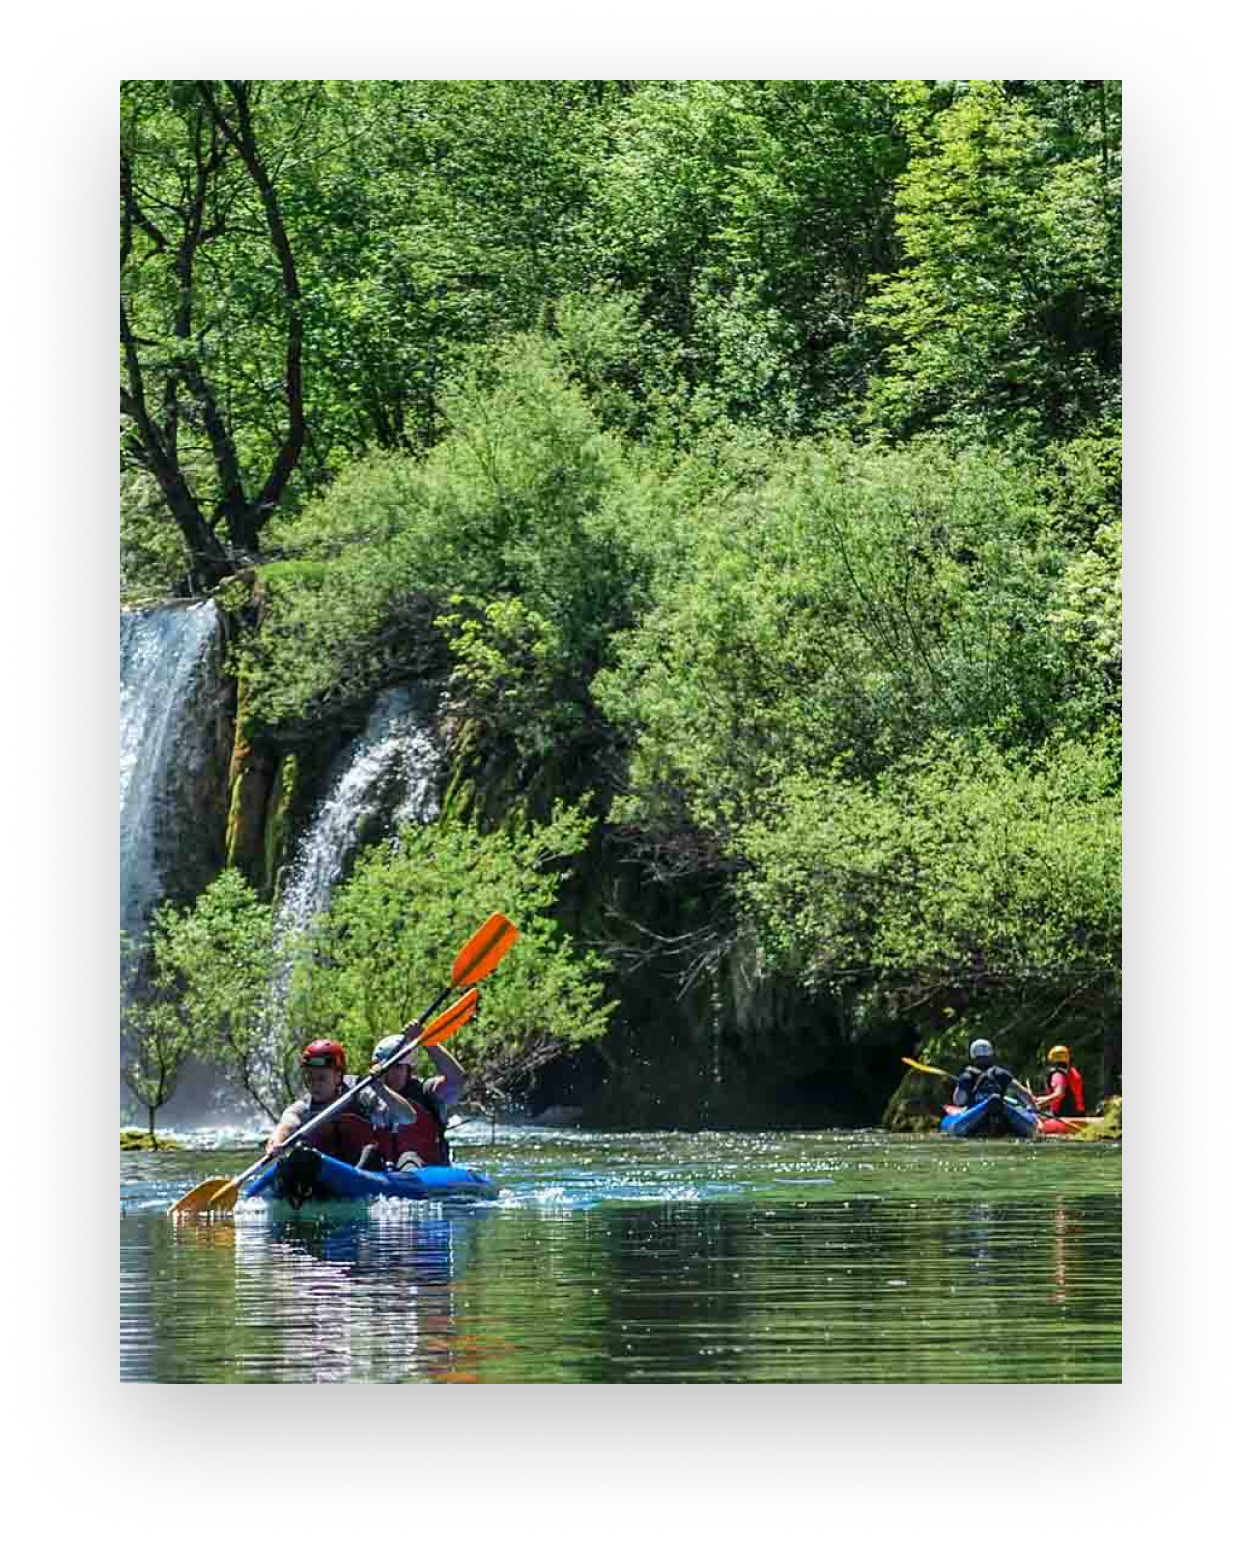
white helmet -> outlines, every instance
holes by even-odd
[[[994,1058],[994,1050],[991,1042],[985,1039],[978,1039],[970,1043],[969,1050],[969,1059],[975,1061]]]
[[[393,1057],[405,1042],[405,1036],[400,1033],[395,1033],[381,1039],[374,1048],[372,1056],[372,1067]]]

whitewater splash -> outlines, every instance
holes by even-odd
[[[120,920],[122,929],[137,939],[142,933],[151,910],[169,890],[178,870],[207,868],[211,857],[201,858],[200,849],[218,847],[219,833],[211,830],[212,800],[224,797],[220,737],[222,630],[215,602],[120,613]]]
[[[382,831],[412,821],[429,824],[439,813],[434,784],[442,756],[432,731],[432,709],[425,694],[416,694],[408,688],[395,688],[378,695],[363,733],[348,746],[331,769],[328,787],[295,851],[279,907],[280,932],[300,931],[329,906],[333,891],[362,846]]]

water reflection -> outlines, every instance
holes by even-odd
[[[157,1381],[976,1382],[1114,1381],[1120,1377],[1120,1154],[1034,1154],[1004,1143],[966,1154],[948,1146],[823,1133],[797,1138],[561,1138],[471,1155],[503,1185],[500,1202],[457,1206],[386,1203],[343,1215],[272,1216],[259,1204],[230,1218],[174,1227],[160,1209],[122,1213],[122,1376]],[[131,1173],[126,1205],[142,1207],[140,1181]]]

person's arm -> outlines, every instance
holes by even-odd
[[[1068,1080],[1063,1073],[1053,1073],[1052,1080],[1052,1086],[1050,1092],[1036,1101],[1040,1108],[1048,1109],[1054,1114],[1059,1113],[1061,1105],[1064,1100],[1068,1087]]]
[[[424,1090],[436,1099],[441,1108],[447,1109],[457,1101],[464,1085],[466,1075],[463,1066],[442,1046],[424,1047],[436,1070],[436,1074],[422,1082]]]
[[[379,1113],[375,1106],[382,1106],[386,1114],[388,1123],[394,1125],[412,1123],[418,1119],[413,1107],[405,1097],[380,1080],[369,1089],[373,1101],[363,1111],[375,1124],[375,1115]]]
[[[292,1107],[288,1107],[285,1111],[277,1125],[269,1136],[265,1150],[265,1154],[269,1154],[284,1142],[299,1129],[302,1123],[302,1116]]]

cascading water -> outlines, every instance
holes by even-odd
[[[120,613],[120,913],[122,930],[140,938],[152,909],[165,894],[191,895],[204,883],[220,860],[227,778],[227,735],[221,679],[223,632],[215,603],[207,602]]]
[[[295,851],[279,907],[278,926],[282,934],[301,931],[329,906],[334,886],[341,880],[361,847],[381,833],[407,821],[430,822],[439,814],[434,782],[442,759],[432,728],[435,707],[428,693],[397,687],[377,696],[363,733],[346,748],[329,773],[328,787]]]
[[[152,910],[166,897],[185,902],[198,894],[219,869],[223,856],[231,731],[228,696],[222,677],[224,630],[215,602],[208,601],[120,613],[120,925],[136,944],[143,940]],[[215,1098],[215,1075],[191,1059],[161,1117],[162,1123],[200,1120]],[[130,1098],[122,1084],[121,1109],[134,1117]]]

